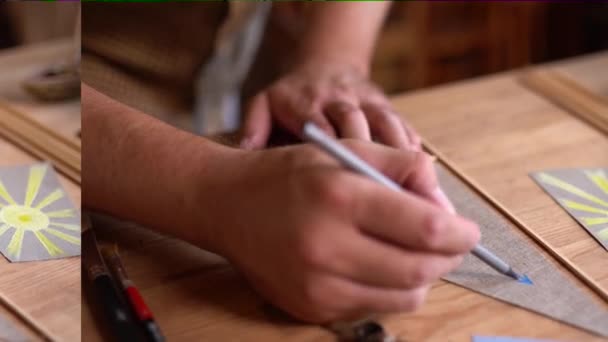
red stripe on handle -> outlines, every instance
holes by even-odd
[[[141,321],[148,320],[152,320],[153,316],[151,311],[145,303],[142,297],[139,292],[135,287],[129,286],[125,291],[138,317]]]

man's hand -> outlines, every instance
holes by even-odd
[[[270,134],[273,119],[295,135],[300,136],[304,122],[312,121],[329,134],[335,137],[369,140],[374,139],[396,148],[420,150],[420,138],[410,126],[396,114],[388,100],[381,90],[369,81],[362,71],[346,64],[324,60],[317,62],[308,62],[299,66],[253,98],[249,106],[244,125],[242,147],[251,149],[264,147]]]
[[[206,245],[212,240],[213,248],[231,260],[245,275],[259,292],[276,305],[303,320],[322,323],[338,319],[346,319],[372,312],[411,311],[421,304],[429,287],[435,280],[455,268],[480,237],[476,225],[442,209],[426,199],[437,185],[429,158],[422,152],[402,151],[367,142],[349,141],[346,145],[376,168],[409,190],[398,193],[346,170],[324,153],[309,144],[254,152],[236,151],[217,161],[217,172],[209,172],[198,187],[200,198],[193,213],[201,227],[215,227],[209,241],[209,231],[204,233]]]
[[[316,3],[307,3],[301,13],[307,24],[299,38],[297,51],[290,61],[291,70],[273,84],[253,98],[246,113],[241,146],[249,149],[260,148],[266,145],[273,120],[300,138],[304,121],[312,121],[330,135],[343,138],[374,139],[391,146],[403,149],[420,149],[420,139],[416,132],[397,115],[382,91],[369,81],[369,69],[375,42],[391,2],[332,2]]]
[[[253,152],[225,147],[176,129],[113,100],[83,85],[83,189],[84,206],[136,222],[196,244],[202,248],[225,256],[235,264],[267,299],[295,316],[308,321],[323,322],[374,312],[413,310],[421,303],[428,288],[437,278],[453,269],[478,240],[479,232],[474,224],[443,209],[436,200],[437,182],[428,156],[421,152],[399,150],[364,141],[347,141],[347,146],[369,163],[405,188],[404,192],[396,192],[346,170],[323,152],[308,144]]]

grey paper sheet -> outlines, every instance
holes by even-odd
[[[54,259],[80,255],[80,237],[81,233],[79,212],[71,202],[66,192],[61,186],[53,169],[49,164],[33,164],[35,165],[8,167],[0,168],[0,251],[10,262],[19,262]]]
[[[7,320],[0,315],[0,341],[5,342],[3,341],[10,342],[25,342],[29,340],[20,332]]]
[[[486,247],[511,264],[516,270],[529,276],[534,285],[527,285],[497,273],[472,255],[466,256],[461,266],[455,271],[447,275],[444,279],[472,290],[558,320],[602,336],[608,336],[608,307],[599,303],[577,287],[574,283],[563,275],[561,270],[552,265],[536,248],[531,240],[516,234],[514,226],[476,195],[464,184],[443,167],[438,166],[439,179],[442,186],[460,214],[477,222],[482,232],[481,242]]]
[[[581,225],[608,251],[608,169],[557,169],[533,173],[532,178],[559,204]]]

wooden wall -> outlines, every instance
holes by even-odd
[[[608,48],[608,4],[603,3],[587,4],[535,2],[395,2],[385,24],[384,30],[379,40],[373,67],[373,78],[391,93],[433,85],[524,66],[531,63],[544,62]]]
[[[4,19],[4,24],[0,26],[0,34],[3,26],[4,28],[5,41],[20,44],[33,43],[55,38],[69,36],[74,34],[76,25],[76,19],[80,4],[76,2],[45,2],[35,1],[29,2],[25,1],[23,2],[10,2],[0,3],[0,20]]]

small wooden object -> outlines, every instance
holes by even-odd
[[[532,90],[539,93],[561,107],[578,116],[607,135],[608,135],[608,100],[593,93],[584,87],[572,80],[555,71],[547,70],[536,70],[524,74],[521,78],[522,83]]]
[[[59,101],[77,98],[80,94],[80,75],[78,69],[78,65],[65,65],[61,64],[52,67],[43,73],[30,78],[23,82],[23,86],[26,91],[37,98],[44,101]]]

